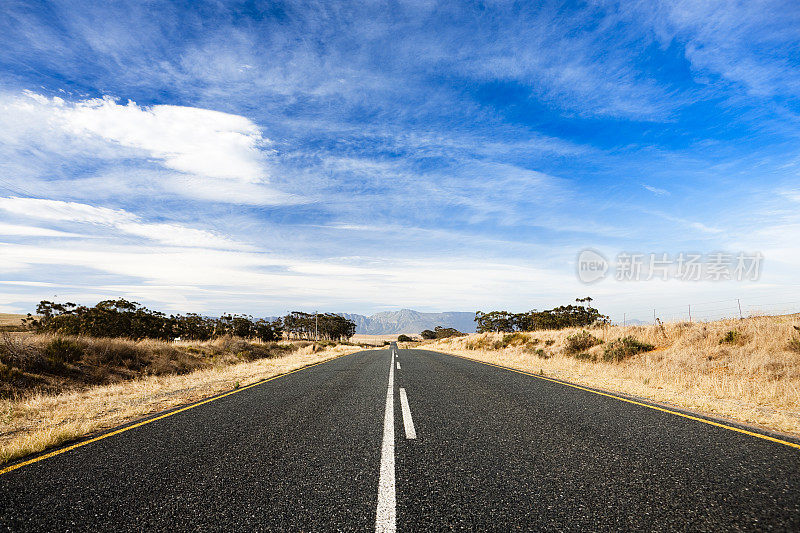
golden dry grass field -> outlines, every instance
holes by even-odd
[[[603,343],[578,351],[570,348],[570,337],[580,333],[581,328],[513,334],[489,333],[432,341],[417,346],[551,376],[576,383],[637,396],[774,430],[800,436],[800,316],[789,315],[774,317],[758,317],[702,323],[668,323],[661,326],[612,326],[589,328],[588,332]],[[617,362],[603,360],[603,354],[613,340],[630,336],[655,347],[650,350]]]
[[[0,326],[18,326],[22,324],[22,320],[27,317],[26,315],[20,314],[0,313]]]
[[[0,464],[91,434],[129,422],[153,413],[192,402],[228,390],[244,386],[269,377],[362,349],[358,346],[346,345],[326,346],[305,342],[295,347],[294,351],[279,351],[280,356],[244,361],[236,351],[248,344],[241,341],[225,339],[185,346],[190,353],[216,354],[205,367],[186,373],[176,374],[171,372],[118,381],[107,385],[75,387],[59,393],[27,391],[0,399]],[[116,339],[80,339],[92,344],[92,348],[104,349],[122,344],[131,344],[128,348],[147,352],[168,352],[175,349],[172,344],[149,341],[138,342]]]

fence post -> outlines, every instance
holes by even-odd
[[[693,322],[692,321],[691,314],[691,306],[689,303],[688,307],[688,311],[689,323]]]
[[[743,318],[741,306],[740,299],[737,298],[737,302],[740,316],[740,320],[744,319]]]

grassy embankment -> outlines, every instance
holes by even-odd
[[[637,396],[800,436],[800,314],[775,317],[755,317],[742,320],[726,320],[704,323],[669,323],[662,326],[614,326],[507,334],[497,333],[479,334],[427,342],[417,346],[551,376],[572,382]],[[616,339],[631,338],[623,343]]]
[[[194,401],[308,365],[362,349],[354,345],[303,342],[255,343],[228,337],[200,343],[171,343],[148,340],[136,342],[130,340],[3,333],[0,339],[0,464],[167,409]]]

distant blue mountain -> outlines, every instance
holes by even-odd
[[[407,309],[392,312],[381,312],[370,316],[342,313],[341,315],[355,322],[357,326],[356,333],[377,335],[388,334],[417,334],[426,329],[433,330],[435,326],[451,327],[465,333],[475,332],[474,312],[457,312],[425,313]]]

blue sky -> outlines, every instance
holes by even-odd
[[[542,309],[589,294],[612,318],[650,316],[654,307],[679,314],[687,303],[709,303],[709,312],[741,298],[748,308],[800,307],[796,273],[800,264],[800,8],[795,2],[485,2],[481,3],[431,2],[3,2],[0,15],[0,311],[28,311],[42,298],[91,302],[121,295],[165,311],[242,312],[271,316],[295,309],[369,313],[407,306],[419,310]],[[761,278],[753,282],[615,281],[581,285],[575,273],[577,253],[588,246],[612,258],[619,253],[760,252],[764,257]]]

